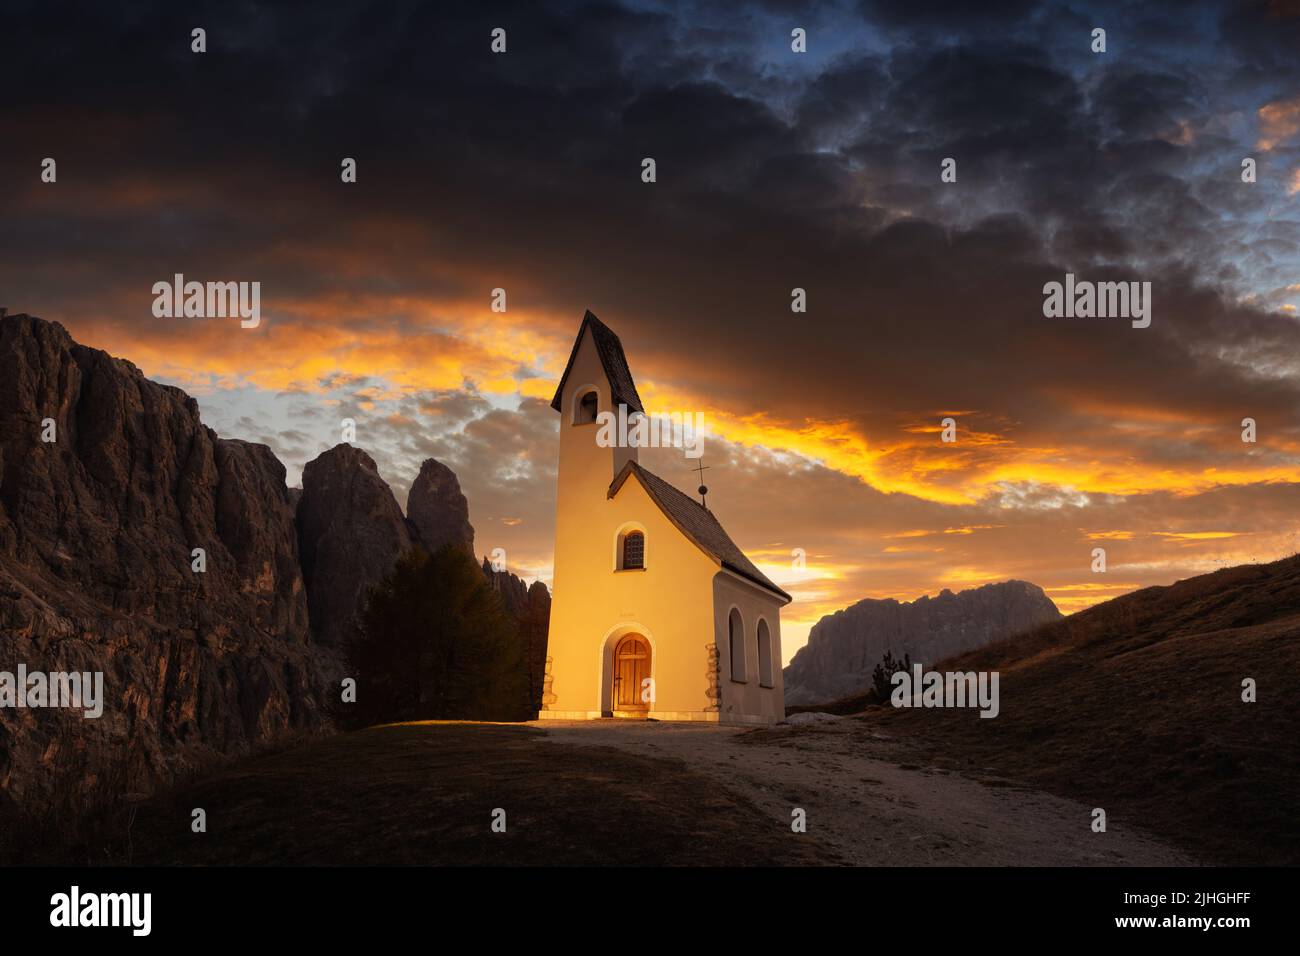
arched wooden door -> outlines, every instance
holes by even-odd
[[[648,641],[640,635],[630,634],[622,638],[615,647],[613,658],[613,711],[618,712],[628,712],[643,713],[648,711],[649,703],[643,701],[643,682],[651,676],[651,653]]]

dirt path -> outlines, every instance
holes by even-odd
[[[1091,832],[1091,807],[997,780],[975,781],[944,770],[907,763],[908,753],[886,735],[865,731],[849,719],[812,726],[782,726],[758,731],[705,725],[608,720],[595,722],[540,722],[533,725],[548,731],[545,740],[566,745],[613,747],[635,755],[674,759],[744,798],[788,827],[793,807],[806,810],[808,833],[836,850],[849,862],[860,865],[1188,865],[1195,862],[1179,851],[1136,831],[1111,825],[1106,833]]]

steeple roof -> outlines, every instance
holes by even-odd
[[[585,332],[589,327],[592,332],[594,345],[611,388],[613,405],[625,404],[629,410],[644,413],[619,337],[593,313],[587,309],[567,363],[550,406],[558,411],[562,409],[562,398],[566,381],[571,371]]]
[[[729,570],[753,582],[789,603],[793,599],[763,574],[732,540],[711,511],[666,481],[633,461],[628,461],[610,485],[607,496],[613,499],[630,475],[636,475],[642,486],[664,514],[695,544]]]

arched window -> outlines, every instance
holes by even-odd
[[[757,648],[759,668],[759,682],[761,686],[769,688],[773,687],[773,670],[772,645],[770,633],[766,620],[760,618],[757,629]]]
[[[587,424],[597,422],[598,396],[596,390],[588,390],[575,398],[574,415],[574,424]]]
[[[739,611],[734,608],[730,612],[728,620],[728,639],[731,681],[746,682],[746,673],[743,623]]]
[[[645,556],[644,549],[645,543],[644,534],[639,531],[630,531],[623,537],[622,566],[623,570],[644,569],[644,560]]]

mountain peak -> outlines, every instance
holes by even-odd
[[[1062,615],[1040,587],[1026,581],[1010,580],[956,592],[944,587],[934,598],[926,595],[909,602],[868,598],[825,617],[812,627],[808,645],[800,649],[784,672],[786,705],[795,706],[833,701],[863,693],[870,684],[872,672],[887,651],[899,657],[909,653],[913,662],[933,663],[945,657],[1060,619]]]

